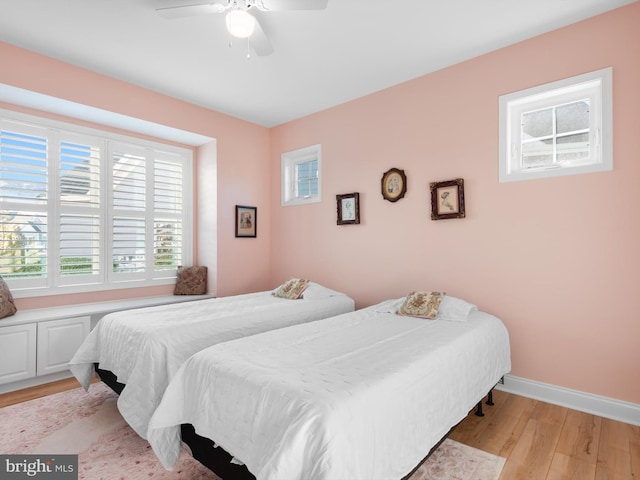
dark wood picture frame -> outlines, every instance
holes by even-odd
[[[236,205],[235,208],[235,237],[244,238],[255,238],[257,235],[257,207]]]
[[[407,181],[406,176],[403,170],[396,168],[392,168],[383,174],[381,181],[381,190],[383,198],[391,202],[395,202],[404,197],[407,190]]]
[[[346,194],[336,195],[337,207],[337,225],[356,224],[360,224],[359,197],[359,193],[357,192]]]
[[[430,183],[431,199],[431,219],[436,220],[456,218],[465,218],[464,180],[459,178],[454,180]]]

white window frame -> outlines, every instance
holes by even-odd
[[[598,172],[611,171],[613,167],[612,84],[612,68],[610,67],[505,95],[499,96],[499,183]],[[549,166],[523,169],[521,165],[521,113],[552,107],[586,98],[590,100],[589,141],[589,160]]]
[[[317,144],[290,152],[285,153],[281,155],[281,189],[282,193],[281,202],[281,206],[288,206],[301,205],[321,202],[321,183],[322,179],[321,168],[321,145]],[[301,197],[297,196],[296,190],[297,186],[296,165],[310,161],[317,160],[318,170],[318,194]]]
[[[112,179],[109,171],[110,155],[113,145],[126,144],[146,152],[148,162],[153,162],[153,158],[172,157],[180,160],[183,170],[182,197],[182,250],[181,265],[189,265],[193,263],[194,250],[193,215],[194,204],[193,191],[193,150],[176,146],[129,136],[8,110],[0,109],[0,117],[9,122],[20,123],[59,132],[65,132],[70,135],[88,136],[102,140],[101,176],[106,179],[106,186]],[[110,228],[113,209],[109,202],[108,187],[102,187],[101,192],[101,217],[106,234],[101,240],[101,256],[110,259],[101,265],[98,277],[93,279],[76,277],[67,279],[60,276],[56,268],[59,262],[55,259],[50,262],[47,277],[27,282],[21,279],[5,278],[15,298],[20,298],[62,294],[82,293],[127,288],[133,288],[175,284],[177,269],[157,270],[153,268],[153,247],[147,254],[146,274],[118,278],[105,266],[111,263],[111,233]],[[153,235],[154,208],[146,208],[147,235]],[[49,200],[47,209],[50,225],[58,215],[58,207],[55,202]],[[48,241],[48,251],[56,252],[60,241],[52,234]],[[148,199],[153,199],[153,189],[148,189]],[[48,226],[48,231],[52,233],[56,227]],[[51,182],[49,188],[58,189]],[[153,166],[148,172],[152,176]]]

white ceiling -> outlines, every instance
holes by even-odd
[[[276,51],[271,56],[247,58],[246,43],[236,39],[230,48],[223,15],[215,14],[169,20],[160,17],[154,9],[174,4],[202,3],[196,0],[0,0],[0,40],[72,64],[267,127],[275,126],[388,87],[508,45],[636,1],[627,0],[329,0],[325,11],[258,12],[259,21]],[[12,68],[0,59],[1,68]]]

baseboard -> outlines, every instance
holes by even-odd
[[[509,375],[505,375],[504,384],[498,384],[495,389],[534,399],[615,420],[633,425],[640,426],[640,405],[610,398],[582,392]]]
[[[32,377],[28,379],[0,385],[0,394],[8,393],[14,391],[32,387],[64,379],[74,377],[69,370],[64,370],[64,371],[42,376]]]

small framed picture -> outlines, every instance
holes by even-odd
[[[235,205],[235,212],[236,225],[235,230],[235,237],[242,237],[255,238],[257,235],[257,207]]]
[[[337,205],[337,225],[354,224],[360,224],[359,199],[359,193],[349,193],[351,194],[336,195]]]
[[[407,183],[404,171],[396,168],[392,168],[385,172],[382,177],[381,182],[382,195],[384,199],[391,202],[395,202],[404,197],[407,190]]]
[[[432,212],[431,213],[431,219],[435,220],[457,218],[465,218],[464,184],[464,180],[460,178],[454,180],[439,182],[434,182],[430,183]]]

